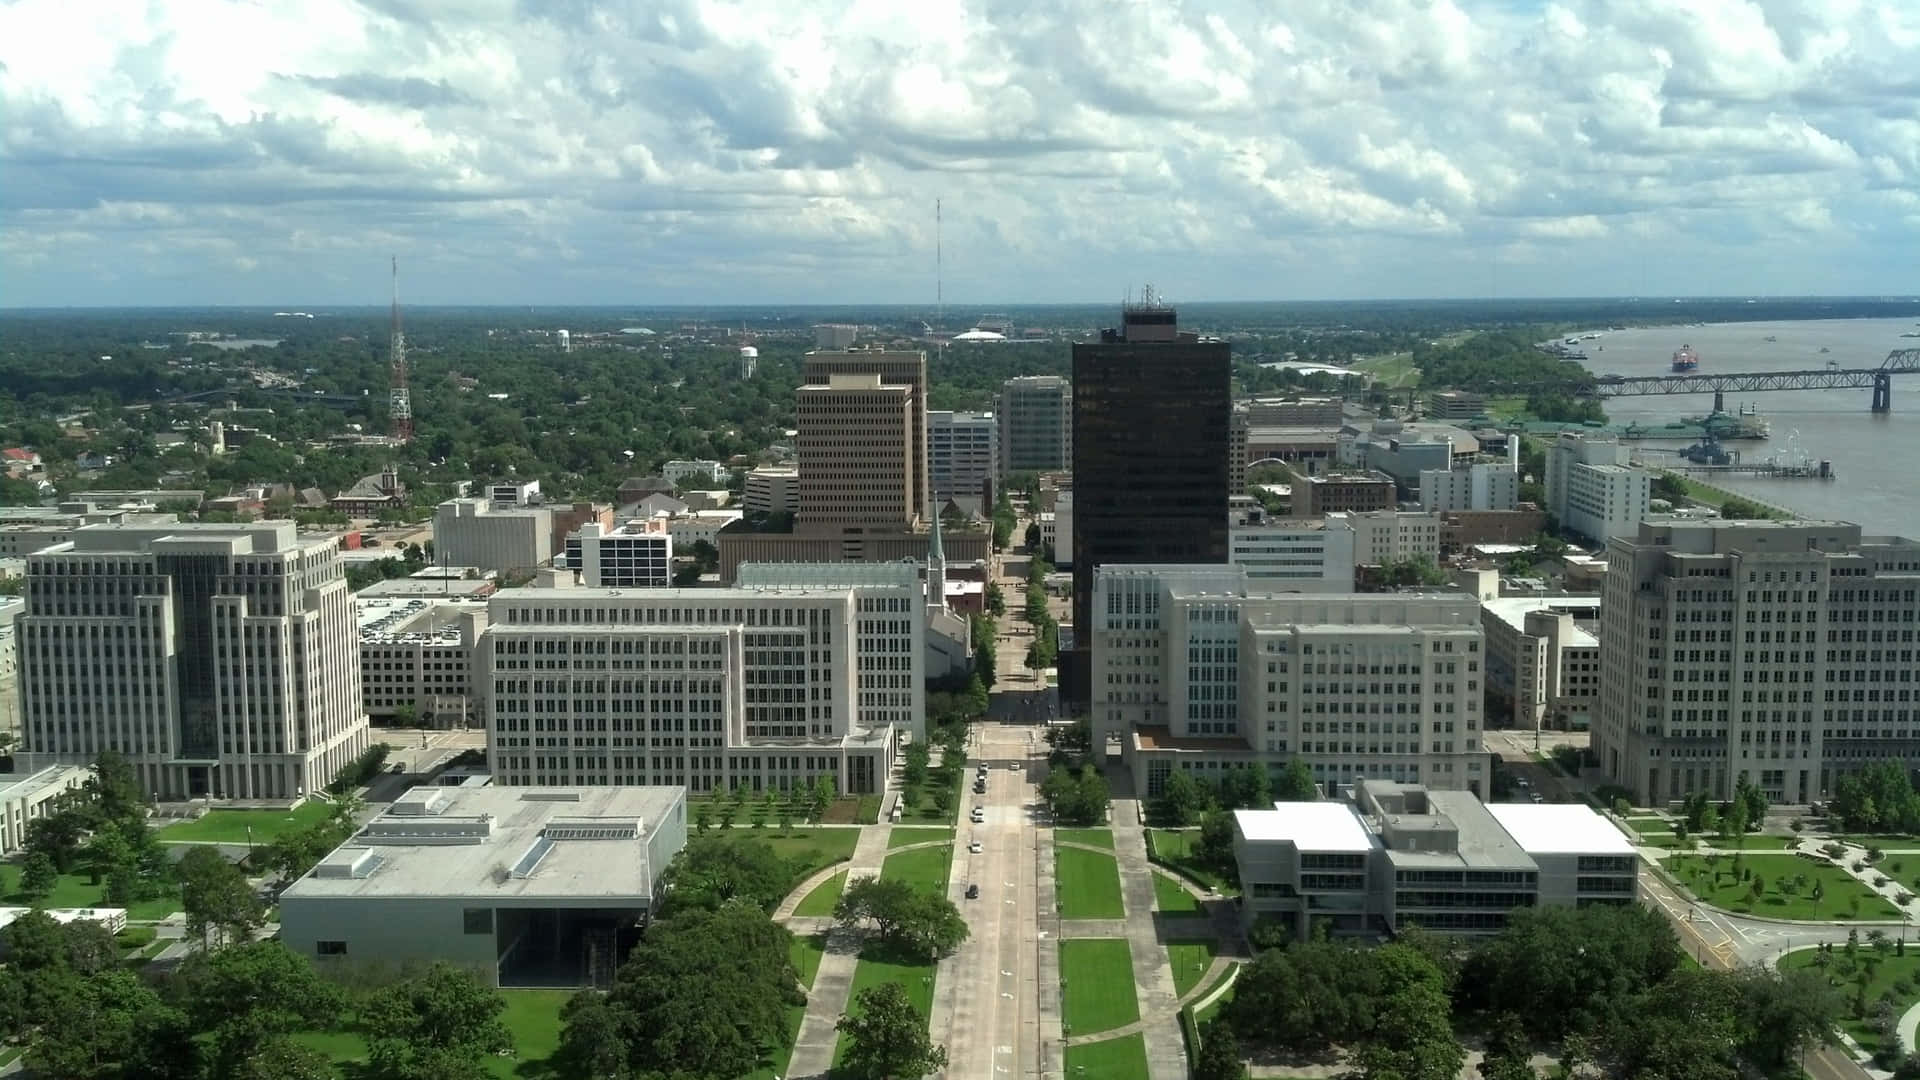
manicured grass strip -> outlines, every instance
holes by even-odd
[[[502,990],[506,1006],[500,1017],[512,1035],[515,1050],[512,1056],[487,1058],[484,1065],[487,1075],[504,1080],[518,1080],[521,1076],[546,1075],[545,1061],[557,1050],[561,1026],[559,1016],[561,1008],[574,994],[574,990]],[[325,1032],[301,1032],[292,1036],[293,1041],[327,1055],[345,1076],[359,1076],[362,1070],[356,1067],[367,1060],[368,1048],[364,1036],[356,1030],[334,1030]]]
[[[1629,816],[1624,819],[1629,824],[1637,826],[1646,824],[1665,825],[1671,820],[1661,815],[1647,815],[1645,816]]]
[[[1200,913],[1202,909],[1198,900],[1181,884],[1165,874],[1156,871],[1153,875],[1153,883],[1156,897],[1155,906],[1156,910],[1167,913]]]
[[[887,855],[882,865],[882,879],[904,880],[925,891],[944,894],[948,883],[952,859],[952,846],[948,844],[935,847]]]
[[[164,842],[209,842],[244,844],[248,842],[248,828],[252,829],[252,840],[258,846],[270,843],[281,835],[311,825],[328,817],[334,808],[331,804],[316,800],[310,800],[290,810],[212,810],[196,820],[179,822],[160,829],[157,836]]]
[[[825,942],[825,933],[802,936],[796,935],[790,947],[790,959],[803,985],[811,988],[823,955]]]
[[[1900,834],[1844,834],[1832,838],[1843,842],[1864,846],[1878,847],[1884,849],[1920,849],[1920,836]]]
[[[1147,840],[1150,854],[1161,863],[1179,871],[1204,886],[1214,889],[1224,895],[1238,895],[1240,890],[1213,869],[1203,866],[1194,858],[1192,848],[1198,841],[1198,830],[1181,831],[1152,829],[1147,831]]]
[[[1734,855],[1719,855],[1716,869],[1703,854],[1677,854],[1664,861],[1668,870],[1706,903],[1734,912],[1787,919],[1892,921],[1902,917],[1893,906],[1850,876],[1846,871],[1823,860],[1813,860],[1785,854],[1760,853],[1740,856],[1742,867],[1763,878],[1763,892],[1757,902],[1751,891],[1751,883],[1733,870]],[[1792,896],[1781,889],[1781,879],[1790,881],[1802,877],[1806,883]],[[1822,885],[1823,897],[1816,905],[1810,894],[1815,881]]]
[[[1123,1026],[1139,1019],[1129,945],[1125,939],[1067,939],[1060,942],[1060,969],[1062,985],[1062,1014],[1064,1033],[1070,1035],[1086,1035]]]
[[[951,842],[954,838],[955,829],[948,827],[915,827],[897,826],[892,828],[888,841],[888,848],[896,848],[916,843],[942,841]]]
[[[862,954],[857,963],[848,998],[850,1009],[861,991],[885,982],[895,982],[901,986],[909,1000],[924,1019],[930,1018],[936,971],[936,965],[915,960],[905,962],[882,946],[871,945]],[[847,1045],[845,1035],[840,1035],[836,1043],[833,1064],[839,1066]]]
[[[1919,998],[1911,989],[1916,979],[1920,979],[1920,949],[1909,949],[1905,956],[1887,955],[1879,958],[1872,947],[1862,941],[1853,957],[1848,957],[1844,946],[1836,944],[1831,953],[1823,954],[1815,950],[1792,952],[1781,958],[1778,965],[1783,968],[1803,968],[1823,973],[1836,990],[1835,998],[1839,1004],[1840,1026],[1870,1053],[1879,1049],[1881,1041],[1873,1016],[1883,993],[1893,993],[1893,1012],[1898,1017]],[[1856,980],[1863,974],[1869,976],[1864,993],[1859,992]],[[1862,1001],[1868,1006],[1864,1015],[1855,1012],[1855,1004]],[[1904,995],[1894,988],[1896,984],[1906,984],[1910,990]]]
[[[858,841],[858,829],[825,828],[815,830],[798,829],[790,836],[764,830],[728,830],[720,835],[742,841],[757,840],[767,843],[778,856],[794,865],[794,885],[821,869],[850,858]]]
[[[836,874],[812,890],[795,908],[795,916],[831,916],[847,882],[847,872],[843,871]]]
[[[1757,851],[1786,851],[1797,845],[1799,838],[1762,835],[1749,835],[1738,841],[1732,838],[1714,835],[1699,837],[1707,846],[1724,850]]]
[[[1112,855],[1071,848],[1056,847],[1056,884],[1061,916],[1068,919],[1121,918],[1125,915],[1116,858]]]
[[[1125,1037],[1066,1047],[1064,1063],[1067,1077],[1106,1080],[1150,1080],[1142,1033],[1136,1033]]]
[[[66,874],[58,877],[53,890],[46,898],[35,901],[18,892],[21,866],[16,863],[0,863],[0,897],[7,905],[53,909],[109,906],[105,899],[105,882],[91,884],[85,874]],[[133,921],[157,921],[182,910],[177,888],[169,887],[168,893],[160,898],[136,903],[128,907],[128,918]]]
[[[1064,828],[1054,830],[1055,843],[1076,843],[1103,848],[1110,850],[1114,847],[1113,835],[1110,829],[1100,828]]]
[[[1167,945],[1176,991],[1176,997],[1184,998],[1189,990],[1205,975],[1217,953],[1217,943],[1212,941],[1197,942],[1174,942]]]

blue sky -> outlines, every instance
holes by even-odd
[[[1920,293],[1920,3],[1694,0],[1481,4],[1434,0],[1292,0],[1288,4],[1019,0],[810,3],[350,0],[0,1],[0,305],[379,303],[390,252],[404,259],[407,298],[420,303],[926,302],[934,295],[934,200],[944,201],[945,296],[953,303],[1105,301],[1146,280],[1177,300],[1672,294]]]

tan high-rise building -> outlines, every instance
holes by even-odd
[[[800,462],[800,507],[796,524],[805,532],[818,528],[906,528],[916,515],[914,475],[912,389],[902,384],[886,385],[878,372],[830,374],[824,382],[800,387],[797,393],[797,449]]]
[[[35,766],[86,763],[108,748],[126,754],[145,793],[165,798],[214,797],[290,800],[320,789],[368,744],[354,607],[334,538],[301,537],[290,521],[246,524],[95,525],[79,529],[67,540],[28,557],[25,613],[17,619],[25,739]]]
[[[806,354],[803,372],[808,387],[829,385],[834,375],[877,375],[882,386],[905,387],[910,428],[906,448],[910,455],[910,517],[922,514],[932,498],[928,457],[927,403],[927,363],[923,351],[893,351],[871,348],[811,352]],[[807,520],[809,491],[806,416],[801,414],[798,426],[800,430],[799,461],[802,477],[801,521]],[[893,456],[889,447],[867,446],[865,457]]]

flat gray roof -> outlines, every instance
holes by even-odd
[[[1388,857],[1396,867],[1409,868],[1534,869],[1536,865],[1527,853],[1472,793],[1463,791],[1428,790],[1427,797],[1431,815],[1393,815],[1388,819],[1404,827],[1418,827],[1438,814],[1451,823],[1457,834],[1457,846],[1454,852],[1425,852],[1388,849]]]
[[[284,901],[331,897],[390,898],[469,898],[498,902],[572,901],[575,906],[643,904],[650,902],[656,870],[648,865],[647,840],[669,815],[684,814],[684,787],[444,787],[416,786],[284,892]]]

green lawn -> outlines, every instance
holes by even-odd
[[[1153,878],[1156,899],[1155,904],[1156,910],[1166,913],[1200,913],[1202,909],[1198,900],[1179,883],[1169,876],[1155,872]]]
[[[1629,839],[1641,844],[1655,846],[1668,846],[1674,841],[1676,834],[1669,832],[1636,832]]]
[[[1413,363],[1411,352],[1397,352],[1373,357],[1355,357],[1350,365],[1352,369],[1368,373],[1390,388],[1396,388],[1417,385],[1420,373]]]
[[[1113,850],[1114,845],[1113,835],[1109,828],[1061,828],[1054,831],[1055,843],[1076,843]]]
[[[561,1025],[559,1011],[573,995],[573,990],[502,990],[507,1005],[500,1017],[513,1036],[515,1051],[511,1057],[490,1057],[485,1060],[485,1074],[505,1080],[546,1072],[542,1065],[557,1049]],[[355,1067],[367,1061],[368,1048],[365,1037],[356,1030],[335,1030],[324,1032],[305,1032],[294,1035],[294,1041],[325,1054],[338,1066],[343,1077],[357,1077],[361,1070]]]
[[[895,826],[891,830],[887,845],[892,849],[916,843],[941,841],[952,842],[955,831],[952,827],[915,827]]]
[[[1067,1077],[1105,1080],[1148,1080],[1149,1074],[1142,1034],[1137,1033],[1120,1038],[1066,1047],[1064,1061]]]
[[[843,892],[847,881],[847,873],[843,870],[815,888],[796,906],[794,914],[800,916],[831,916],[835,906]]]
[[[1204,977],[1218,951],[1217,943],[1212,941],[1169,943],[1167,947],[1176,989],[1176,996],[1181,999]]]
[[[1061,917],[1070,919],[1121,918],[1125,915],[1116,858],[1111,855],[1073,848],[1055,847],[1057,896]]]
[[[7,905],[55,909],[105,906],[105,884],[90,884],[85,874],[60,875],[50,896],[36,903],[18,892],[21,868],[16,862],[0,863],[0,897]],[[177,889],[170,889],[167,895],[155,900],[138,902],[127,909],[130,921],[157,921],[181,910]]]
[[[955,823],[965,796],[968,769],[964,768],[954,770],[950,790],[951,797],[946,811],[940,811],[933,795],[940,786],[938,770],[929,770],[927,777],[918,787],[904,790],[902,794],[902,820],[908,822],[943,823],[950,824]]]
[[[802,984],[811,988],[823,955],[825,939],[825,934],[803,936],[796,935],[790,947],[790,958]]]
[[[903,961],[883,946],[875,944],[863,951],[857,963],[849,994],[849,1008],[862,990],[888,982],[899,983],[909,1000],[924,1018],[930,1018],[936,968],[936,964],[914,961]],[[837,1067],[846,1049],[846,1040],[843,1034],[837,1041],[833,1061]]]
[[[1085,1035],[1124,1026],[1139,1018],[1129,946],[1125,939],[1067,939],[1060,942],[1059,964],[1062,986],[1062,1017],[1064,1035]]]
[[[1920,849],[1920,836],[1897,834],[1843,834],[1831,838],[1844,842],[1864,846],[1873,846],[1885,849]]]
[[[1626,817],[1625,821],[1629,824],[1637,827],[1643,825],[1650,824],[1666,826],[1670,819],[1662,815],[1636,815]]]
[[[199,819],[169,825],[159,830],[159,838],[164,842],[214,842],[234,844],[247,844],[249,827],[255,844],[268,844],[283,834],[311,825],[328,817],[334,809],[333,805],[319,800],[310,800],[290,810],[211,810]]]
[[[1195,1012],[1194,1016],[1197,1027],[1204,1027],[1206,1023],[1215,1018],[1218,1014],[1233,997],[1233,992],[1229,990],[1204,1009]],[[1230,968],[1212,982],[1195,999],[1203,1000],[1213,993],[1217,988],[1233,979],[1239,968]]]
[[[944,895],[949,880],[952,858],[952,844],[888,855],[882,863],[882,879],[907,881],[921,889]]]
[[[1749,835],[1737,842],[1730,838],[1713,835],[1701,839],[1709,846],[1724,850],[1759,851],[1785,851],[1798,844],[1798,838],[1789,836]]]
[[[1224,895],[1238,895],[1239,890],[1215,870],[1199,864],[1192,854],[1192,845],[1198,841],[1198,830],[1181,831],[1158,829],[1147,830],[1149,853],[1162,864],[1178,871],[1204,886],[1212,888]]]
[[[1846,871],[1823,860],[1812,860],[1785,854],[1760,853],[1740,856],[1742,867],[1762,876],[1765,883],[1764,892],[1756,904],[1750,884],[1733,871],[1734,855],[1719,856],[1717,874],[1712,873],[1706,856],[1695,854],[1674,855],[1664,861],[1669,871],[1706,903],[1731,911],[1787,919],[1852,920],[1898,920],[1901,913],[1851,876]],[[1781,879],[1805,878],[1805,886],[1795,895],[1786,895],[1780,888]],[[1809,894],[1815,881],[1823,886],[1823,897],[1817,906]]]
[[[1840,1026],[1870,1053],[1879,1048],[1880,1039],[1872,1019],[1882,995],[1891,994],[1893,1012],[1898,1016],[1920,999],[1920,949],[1909,949],[1906,956],[1887,955],[1873,964],[1874,950],[1864,942],[1858,947],[1855,958],[1846,957],[1844,946],[1836,945],[1832,953],[1823,955],[1814,949],[1790,953],[1779,960],[1781,968],[1805,968],[1824,971],[1830,983],[1836,987],[1840,1006]],[[1859,983],[1855,980],[1866,975],[1865,1015],[1856,1014],[1855,1007],[1859,1000]]]
[[[731,829],[723,834],[733,839],[765,841],[776,855],[791,862],[795,868],[791,884],[795,885],[819,870],[850,858],[858,839],[858,830],[842,828],[823,828],[819,829],[795,829],[792,835],[782,835],[776,830]]]

